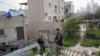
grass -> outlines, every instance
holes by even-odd
[[[100,36],[100,30],[99,29],[95,29],[93,28],[87,31],[89,32],[86,33],[98,36]]]
[[[100,56],[100,51],[99,51],[96,56]]]
[[[90,47],[99,47],[100,45],[100,40],[98,39],[93,39],[88,38],[84,39],[84,40],[81,44],[81,46]]]
[[[68,47],[75,46],[78,42],[77,38],[70,37],[64,40],[64,47]]]
[[[39,52],[39,51],[37,51],[33,53],[29,56],[35,56],[40,53]]]
[[[87,31],[87,33],[92,36],[87,36],[86,40],[85,38],[84,40],[81,44],[81,46],[90,47],[99,47],[100,45],[100,39],[99,39],[100,35],[100,29],[97,29],[93,28]],[[97,36],[98,36],[97,38],[96,36]]]
[[[33,53],[29,56],[35,56],[39,54],[41,52],[37,51]],[[47,49],[46,51],[43,53],[47,53]]]

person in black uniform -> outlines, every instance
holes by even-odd
[[[40,55],[43,56],[43,52],[45,51],[45,46],[44,45],[45,43],[43,39],[43,38],[42,34],[41,36],[37,41],[40,47]]]
[[[55,39],[56,47],[56,56],[59,56],[61,52],[60,51],[61,48],[59,47],[63,45],[63,38],[61,32],[60,34],[60,29],[57,28],[56,31],[57,31]]]
[[[61,32],[60,34],[60,29],[57,28],[56,31],[57,31],[56,35],[55,40],[56,45],[61,46],[63,45],[63,38]]]

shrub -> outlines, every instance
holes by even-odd
[[[99,29],[95,29],[93,28],[87,31],[87,36],[89,37],[96,38],[100,38],[100,30]]]
[[[96,56],[100,56],[100,51],[99,51]]]
[[[64,42],[64,47],[68,47],[75,46],[76,45],[78,41],[77,38],[70,37],[70,38],[65,39]]]
[[[81,20],[81,18],[77,16],[73,16],[69,18],[63,23],[62,22],[62,27],[64,31],[64,32],[68,33],[69,38],[70,37],[72,37],[77,34],[75,33],[78,32],[80,27],[79,28],[79,23]]]
[[[33,53],[29,56],[35,56],[40,53],[37,51]]]
[[[93,47],[94,46],[95,47],[99,47],[100,45],[100,40],[92,39],[85,39],[81,44],[81,46],[89,47]]]

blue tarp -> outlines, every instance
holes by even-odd
[[[10,18],[14,16],[25,16],[25,14],[23,10],[10,10],[4,15],[8,18]]]

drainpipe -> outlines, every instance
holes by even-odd
[[[25,25],[26,21],[25,21],[27,18],[25,15],[24,19],[25,17],[24,22],[24,36],[25,40],[27,40],[26,33],[26,23]]]

